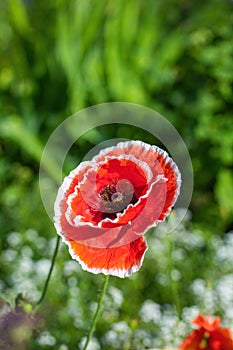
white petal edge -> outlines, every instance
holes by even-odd
[[[165,150],[162,149],[157,146],[149,144],[139,140],[132,140],[130,141],[120,142],[115,146],[109,147],[102,150],[91,160],[94,161],[98,161],[98,158],[106,155],[110,152],[114,151],[117,147],[123,150],[127,148],[132,145],[135,145],[148,151],[152,148],[155,152],[164,157],[164,163],[170,163],[171,167],[174,171],[176,175],[177,190],[171,205],[170,208],[169,213],[174,205],[180,193],[180,189],[182,182],[181,178],[181,174],[178,168],[178,167],[174,161]]]
[[[93,171],[95,172],[99,166],[106,164],[109,160],[114,159],[120,160],[123,159],[130,160],[138,165],[142,169],[144,170],[148,183],[152,180],[152,173],[150,168],[146,163],[139,160],[131,155],[122,155],[117,157],[115,156],[107,156],[104,161],[98,163],[94,163],[92,167],[88,169],[81,182],[75,186],[74,193],[70,194],[67,200],[68,207],[65,215],[68,222],[72,225],[76,227],[81,226],[86,226],[97,227],[102,228],[102,222],[110,222],[117,223],[119,217],[125,215],[125,211],[131,206],[131,207],[135,206],[139,204],[139,202],[135,203],[135,205],[130,204],[130,205],[126,207],[123,213],[117,213],[117,218],[113,220],[108,218],[100,221],[97,225],[87,222],[83,221],[84,216],[80,215],[76,215],[76,217],[73,222],[70,219],[70,215],[72,212],[71,207],[70,209],[72,200],[76,197],[80,188],[85,182],[87,178],[89,173]],[[63,183],[62,190],[59,189],[59,198],[64,198],[64,194],[62,197],[62,191],[66,191],[69,187],[72,181],[72,180],[68,181],[64,184],[66,177]],[[54,220],[56,220],[57,212],[59,215],[60,211],[55,211],[55,215]],[[73,172],[74,175],[78,175],[78,172]],[[144,196],[139,198],[146,198],[146,193]],[[87,162],[89,166],[91,162]],[[94,210],[98,210],[97,208],[93,208]],[[55,207],[57,204],[55,201]],[[68,177],[70,178],[71,173]],[[89,204],[91,203],[86,203]]]
[[[58,190],[57,196],[54,205],[54,222],[57,223],[57,218],[60,218],[61,214],[61,203],[64,199],[65,194],[68,189],[70,188],[71,184],[75,177],[79,174],[81,170],[83,170],[89,166],[93,165],[92,164],[90,161],[86,161],[81,163],[78,166],[70,172],[68,176],[65,177],[61,185]]]
[[[61,201],[64,200],[64,195],[65,191],[69,189],[70,184],[71,184],[74,177],[82,170],[86,167],[92,165],[92,163],[97,161],[99,156],[103,156],[117,148],[123,149],[133,144],[137,145],[144,148],[148,151],[152,148],[156,152],[164,157],[164,163],[170,163],[171,167],[174,171],[176,175],[176,180],[177,188],[173,200],[166,213],[163,220],[156,220],[150,225],[146,228],[144,232],[134,232],[139,235],[144,235],[147,230],[151,228],[156,226],[159,222],[163,222],[170,213],[179,195],[182,181],[181,180],[181,174],[176,164],[173,160],[168,154],[168,153],[157,146],[152,145],[145,143],[141,141],[128,141],[124,142],[121,142],[116,145],[117,146],[109,147],[101,151],[100,151],[99,155],[95,156],[92,161],[88,161],[80,163],[64,180],[58,192],[57,198],[55,202],[55,214],[54,218],[55,224],[56,229],[62,232],[59,221],[61,213],[60,206]],[[78,216],[75,224],[72,223],[70,224],[78,228],[77,224],[80,226],[88,226],[102,228],[101,226],[97,226],[92,224],[81,221],[82,216]],[[113,221],[107,218],[104,220]],[[136,205],[139,203],[137,201]],[[127,207],[125,210],[129,209]],[[122,212],[118,214],[123,214]],[[113,220],[117,220],[117,218]],[[105,163],[105,161],[102,162]]]
[[[166,159],[166,163],[170,162],[169,163],[171,166],[176,175],[176,182],[177,186],[175,194],[172,201],[165,214],[163,219],[161,220],[155,220],[152,224],[147,226],[145,230],[142,232],[138,232],[134,231],[134,233],[140,236],[144,235],[150,228],[156,227],[158,223],[163,222],[169,215],[172,209],[175,204],[178,197],[180,193],[180,190],[182,182],[181,178],[181,174],[176,164],[171,157],[168,156],[167,152],[164,152],[167,154]],[[156,147],[156,148],[158,147],[154,146],[152,147]],[[137,220],[137,219],[138,218],[134,219]]]
[[[60,219],[61,212],[60,208],[60,204],[64,198],[64,194],[69,188],[75,176],[82,170],[86,167],[92,165],[92,162],[98,161],[98,157],[103,156],[113,150],[119,147],[123,149],[127,147],[132,144],[134,144],[144,148],[149,151],[151,148],[160,155],[164,155],[164,161],[165,163],[169,162],[176,175],[176,180],[177,188],[172,202],[168,209],[166,214],[163,220],[156,220],[154,223],[147,227],[143,233],[135,233],[141,236],[149,229],[156,226],[160,222],[165,220],[165,219],[170,213],[179,195],[182,181],[181,178],[181,174],[176,164],[171,157],[169,157],[168,153],[156,146],[147,144],[141,141],[128,141],[126,142],[120,142],[115,146],[107,148],[103,150],[96,156],[90,161],[82,162],[73,170],[70,173],[64,180],[58,191],[58,194],[54,205],[55,213],[54,219],[55,223],[54,224],[57,232],[61,237],[63,242],[69,246],[69,250],[71,250],[70,244],[65,238],[62,232],[59,220],[57,222],[56,218]],[[117,276],[122,278],[128,276],[134,272],[138,271],[140,269],[145,253],[148,248],[147,247],[142,257],[140,266],[136,265],[131,273],[127,272],[127,270],[120,270],[121,272],[114,270],[110,273],[110,270],[102,269],[98,269],[90,268],[76,256],[70,252],[72,258],[80,262],[82,268],[88,271],[96,274],[101,273]]]
[[[110,160],[116,159],[119,160],[124,159],[129,160],[137,164],[141,168],[143,169],[147,179],[148,183],[151,181],[152,177],[152,173],[150,168],[147,164],[147,163],[141,161],[134,157],[135,156],[129,155],[124,154],[122,155],[117,157],[115,156],[106,156],[104,161],[98,163],[94,162],[90,162],[92,163],[92,167],[89,169],[88,170],[84,176],[83,180],[75,187],[75,192],[69,196],[68,201],[67,201],[69,206],[70,204],[70,203],[74,197],[78,194],[78,191],[80,188],[86,181],[89,173],[93,171],[96,172],[99,167],[105,164]]]
[[[67,220],[73,227],[88,226],[95,228],[100,228],[107,229],[101,225],[103,225],[103,223],[113,223],[113,224],[117,223],[119,219],[125,215],[128,210],[139,205],[143,199],[148,198],[149,195],[154,185],[161,181],[166,183],[167,179],[162,175],[158,175],[156,179],[150,186],[146,193],[142,196],[139,199],[135,204],[130,204],[125,208],[123,212],[116,213],[116,218],[114,219],[107,218],[102,220],[96,225],[90,222],[85,222],[81,220],[84,216],[78,215],[76,216],[74,220],[71,221],[70,217],[69,217],[72,212],[70,208],[69,206],[65,214]]]
[[[69,249],[69,252],[72,258],[73,259],[79,262],[83,270],[90,272],[94,274],[98,274],[102,273],[105,275],[110,275],[115,276],[121,278],[129,277],[134,273],[138,271],[141,267],[144,259],[145,254],[148,249],[147,243],[145,239],[144,238],[145,245],[146,243],[146,248],[142,256],[140,261],[135,265],[128,269],[115,269],[95,268],[91,268],[87,265],[86,265],[84,261],[79,258],[79,256],[74,253],[72,248],[70,242],[65,240],[63,241],[68,245]]]

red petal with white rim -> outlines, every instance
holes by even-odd
[[[147,249],[147,246],[144,238],[141,237],[126,245],[122,245],[121,247],[104,249],[105,248],[96,248],[83,245],[75,241],[69,240],[69,249],[71,256],[75,259],[79,261],[83,269],[96,274],[100,273],[104,273],[106,275],[112,275],[117,276],[122,278],[130,276],[133,273],[139,270],[141,266],[143,261],[144,255]]]
[[[156,226],[158,222],[164,221],[169,214],[176,201],[180,191],[181,181],[181,176],[178,167],[165,151],[156,146],[150,145],[139,141],[120,142],[116,147],[110,147],[103,150],[97,156],[93,158],[93,161],[98,162],[102,161],[105,157],[114,156],[119,156],[123,154],[129,154],[150,166],[153,175],[151,181],[153,190],[149,191],[147,201],[144,209],[132,224],[136,232],[134,233],[143,234],[151,227]],[[160,175],[162,180],[158,181],[158,180]]]
[[[90,161],[82,163],[65,178],[59,190],[55,205],[55,226],[58,233],[69,246],[72,257],[80,262],[84,269],[94,273],[103,273],[124,277],[128,276],[140,268],[147,246],[142,235],[151,227],[164,220],[171,210],[178,196],[181,183],[180,173],[176,165],[166,152],[157,147],[146,144],[140,141],[119,142],[115,147],[106,148]]]
[[[108,158],[107,161],[101,163],[88,171],[83,180],[75,189],[74,193],[71,194],[68,199],[69,209],[67,213],[66,213],[68,221],[70,221],[72,225],[77,226],[85,224],[92,226],[96,226],[104,228],[109,228],[124,225],[135,218],[141,211],[145,204],[146,193],[148,190],[148,184],[152,176],[150,169],[146,163],[140,162],[135,158],[131,156],[123,156],[118,158]],[[126,203],[127,205],[123,206],[120,211],[114,210],[111,211],[101,208],[101,200],[99,194],[106,184],[111,184],[114,179],[116,187],[121,180],[128,181],[134,190],[135,196],[138,199],[135,204]],[[116,215],[107,215],[110,213],[114,214]],[[145,200],[140,200],[142,198]]]

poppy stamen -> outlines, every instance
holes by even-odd
[[[102,200],[103,205],[103,209],[107,212],[120,212],[126,208],[130,203],[134,204],[137,200],[134,199],[136,198],[133,187],[129,181],[127,180],[119,180],[115,186],[115,180],[112,180],[112,183],[104,186],[100,193],[100,196]]]

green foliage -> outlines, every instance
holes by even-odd
[[[231,224],[230,216],[222,216],[224,209],[215,188],[217,183],[221,187],[218,172],[231,167],[233,155],[231,111],[232,91],[232,17],[230,1],[209,1],[196,4],[173,1],[164,2],[160,1],[114,2],[103,0],[94,3],[90,1],[57,1],[48,3],[31,1],[27,2],[17,0],[1,3],[1,14],[2,30],[0,41],[3,53],[1,57],[0,87],[2,116],[0,136],[4,142],[6,136],[28,151],[37,162],[40,157],[42,145],[57,125],[69,114],[87,106],[108,101],[126,101],[145,105],[153,108],[165,115],[179,131],[188,145],[193,160],[195,176],[195,191],[191,207],[194,214],[194,219],[207,228],[217,216],[221,217],[216,228],[223,230]],[[112,136],[121,135],[121,128]],[[125,134],[130,134],[130,128],[126,129]],[[109,129],[104,137],[108,139]],[[88,141],[92,141],[91,134]]]

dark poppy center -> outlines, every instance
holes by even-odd
[[[116,194],[116,188],[113,184],[109,184],[105,186],[103,186],[105,187],[101,190],[100,195],[103,202],[111,202],[112,200],[112,196],[115,192]]]
[[[102,198],[103,210],[106,212],[112,213],[119,212],[123,211],[129,204],[133,204],[136,203],[137,199],[132,184],[127,180],[120,180],[117,182],[114,180],[112,180],[112,183],[104,186],[101,191],[100,194],[101,200]]]

